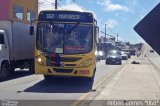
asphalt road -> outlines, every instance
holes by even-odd
[[[98,84],[106,75],[114,70],[118,70],[122,65],[105,65],[105,61],[103,60],[99,61],[101,62],[97,62],[97,70],[95,76],[94,82],[88,81],[84,80],[86,79],[79,78],[65,77],[67,78],[57,77],[53,78],[52,80],[48,82],[44,80],[44,79],[42,75],[31,75],[26,71],[28,70],[24,71],[17,70],[15,74],[10,78],[6,81],[0,82],[0,100],[18,100],[19,102],[19,105],[17,106],[21,106],[23,102],[23,106],[36,105],[33,103],[38,103],[39,106],[44,106],[44,102],[46,106],[50,106],[54,99],[60,105],[69,105],[72,103],[84,94],[88,92],[92,92],[92,88]],[[58,101],[56,100],[63,100],[66,102]],[[123,61],[123,65],[125,62],[127,61]],[[29,100],[35,100],[33,101],[27,101]],[[40,100],[46,100],[44,101],[38,101]],[[53,100],[51,101],[45,101],[47,100]],[[19,101],[20,100],[25,100],[23,101]],[[0,104],[1,106],[1,102]]]

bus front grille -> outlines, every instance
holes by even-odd
[[[60,61],[63,62],[75,62],[81,59],[82,58],[78,58],[72,57],[74,58],[69,57],[71,58],[65,57],[61,57]]]
[[[66,62],[75,62],[81,59],[83,58],[77,57],[78,58],[72,57],[74,58],[70,57],[69,58],[67,57],[53,57],[55,58],[50,58],[51,61],[55,61]]]
[[[74,70],[72,69],[63,69],[57,68],[53,68],[54,71],[60,73],[70,73]]]

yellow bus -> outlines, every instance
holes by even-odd
[[[96,69],[96,64],[95,51],[97,47],[98,37],[98,29],[96,20],[94,18],[93,14],[89,12],[67,11],[61,10],[58,10],[54,11],[44,11],[40,12],[38,19],[37,28],[35,55],[35,73],[38,74],[43,74],[45,79],[47,80],[51,78],[53,76],[66,76],[79,77],[83,77],[87,79],[93,80]]]

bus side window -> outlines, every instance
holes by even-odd
[[[4,39],[4,34],[0,34],[0,44],[5,44]]]
[[[95,28],[95,43],[98,48],[99,42],[99,27],[97,25]]]

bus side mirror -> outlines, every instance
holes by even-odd
[[[95,33],[96,37],[95,41],[96,39],[96,43],[99,43],[99,27],[97,25],[95,28]]]
[[[30,35],[34,35],[34,26],[30,26]]]

